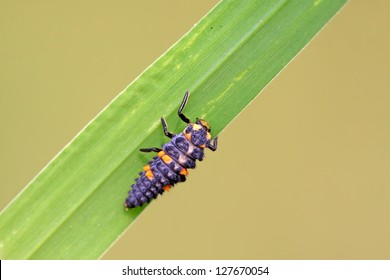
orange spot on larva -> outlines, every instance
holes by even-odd
[[[160,151],[159,153],[158,151],[158,157],[160,157],[160,158],[166,153],[164,151]]]
[[[154,177],[154,175],[151,170],[149,170],[145,172],[145,176],[150,180],[152,180]]]
[[[187,176],[188,174],[188,172],[186,168],[182,168],[182,170],[180,172],[181,175]]]
[[[150,170],[150,166],[148,165],[147,165],[143,167],[143,170],[146,171]]]
[[[188,141],[191,141],[191,131],[190,133],[186,133],[184,130],[184,135]]]
[[[172,158],[169,156],[165,154],[166,155],[164,155],[161,157],[164,162],[164,163],[169,164],[171,161],[172,163]]]
[[[173,185],[167,185],[163,187],[164,191],[169,191],[172,186]]]

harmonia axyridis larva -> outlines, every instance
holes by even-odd
[[[168,132],[167,124],[164,118],[160,118],[165,136],[171,138],[171,141],[163,145],[161,149],[156,147],[140,149],[143,152],[157,152],[158,154],[144,167],[144,171],[140,173],[140,176],[132,186],[128,197],[125,201],[125,208],[134,208],[149,202],[165,191],[167,191],[175,184],[179,182],[184,182],[188,173],[187,168],[193,169],[196,165],[195,160],[203,161],[204,155],[204,148],[208,148],[214,152],[217,148],[217,136],[213,140],[210,133],[211,129],[208,123],[204,120],[197,118],[195,123],[191,123],[190,121],[182,112],[189,98],[189,91],[187,91],[181,104],[178,110],[178,115],[187,125],[183,132],[176,135]]]

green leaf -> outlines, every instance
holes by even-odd
[[[184,93],[188,88],[192,94],[185,110],[186,115],[193,119],[198,116],[209,121],[214,136],[220,133],[248,104],[297,54],[344,4],[347,0],[310,0],[296,1],[277,0],[273,1],[223,1],[218,5],[189,32],[122,92],[67,146],[58,155],[16,198],[0,215],[0,257],[8,259],[94,259],[99,257],[137,217],[145,207],[126,211],[123,204],[132,181],[151,156],[137,151],[141,147],[152,147],[167,141],[162,132],[160,116],[166,117],[171,132],[179,132],[184,126],[176,114]]]

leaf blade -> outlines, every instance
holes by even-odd
[[[48,165],[1,215],[0,223],[1,257],[9,258],[56,259],[61,258],[82,259],[99,257],[138,216],[144,208],[126,212],[122,205],[131,178],[135,176],[149,157],[138,153],[138,148],[152,146],[166,141],[162,135],[159,120],[161,114],[166,116],[171,129],[177,131],[183,126],[175,115],[184,90],[189,89],[194,93],[186,109],[186,114],[207,119],[213,126],[213,133],[218,134],[247,105],[308,42],[329,19],[346,1],[308,1],[250,1],[238,4],[234,1],[223,1],[206,17],[131,84]]]

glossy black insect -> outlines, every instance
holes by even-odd
[[[187,125],[184,131],[176,135],[168,132],[167,124],[164,118],[161,119],[164,134],[172,140],[160,148],[149,148],[139,149],[143,152],[157,152],[158,154],[144,167],[144,171],[140,173],[140,176],[132,186],[128,197],[125,201],[126,208],[134,208],[149,202],[165,191],[167,191],[174,185],[179,182],[184,182],[188,173],[187,168],[193,169],[196,165],[196,160],[202,161],[204,157],[204,148],[208,148],[214,152],[217,148],[217,137],[213,140],[210,133],[211,129],[208,123],[204,120],[197,118],[195,123],[191,123],[189,119],[182,113],[190,95],[187,91],[181,104],[178,110],[178,115]]]

